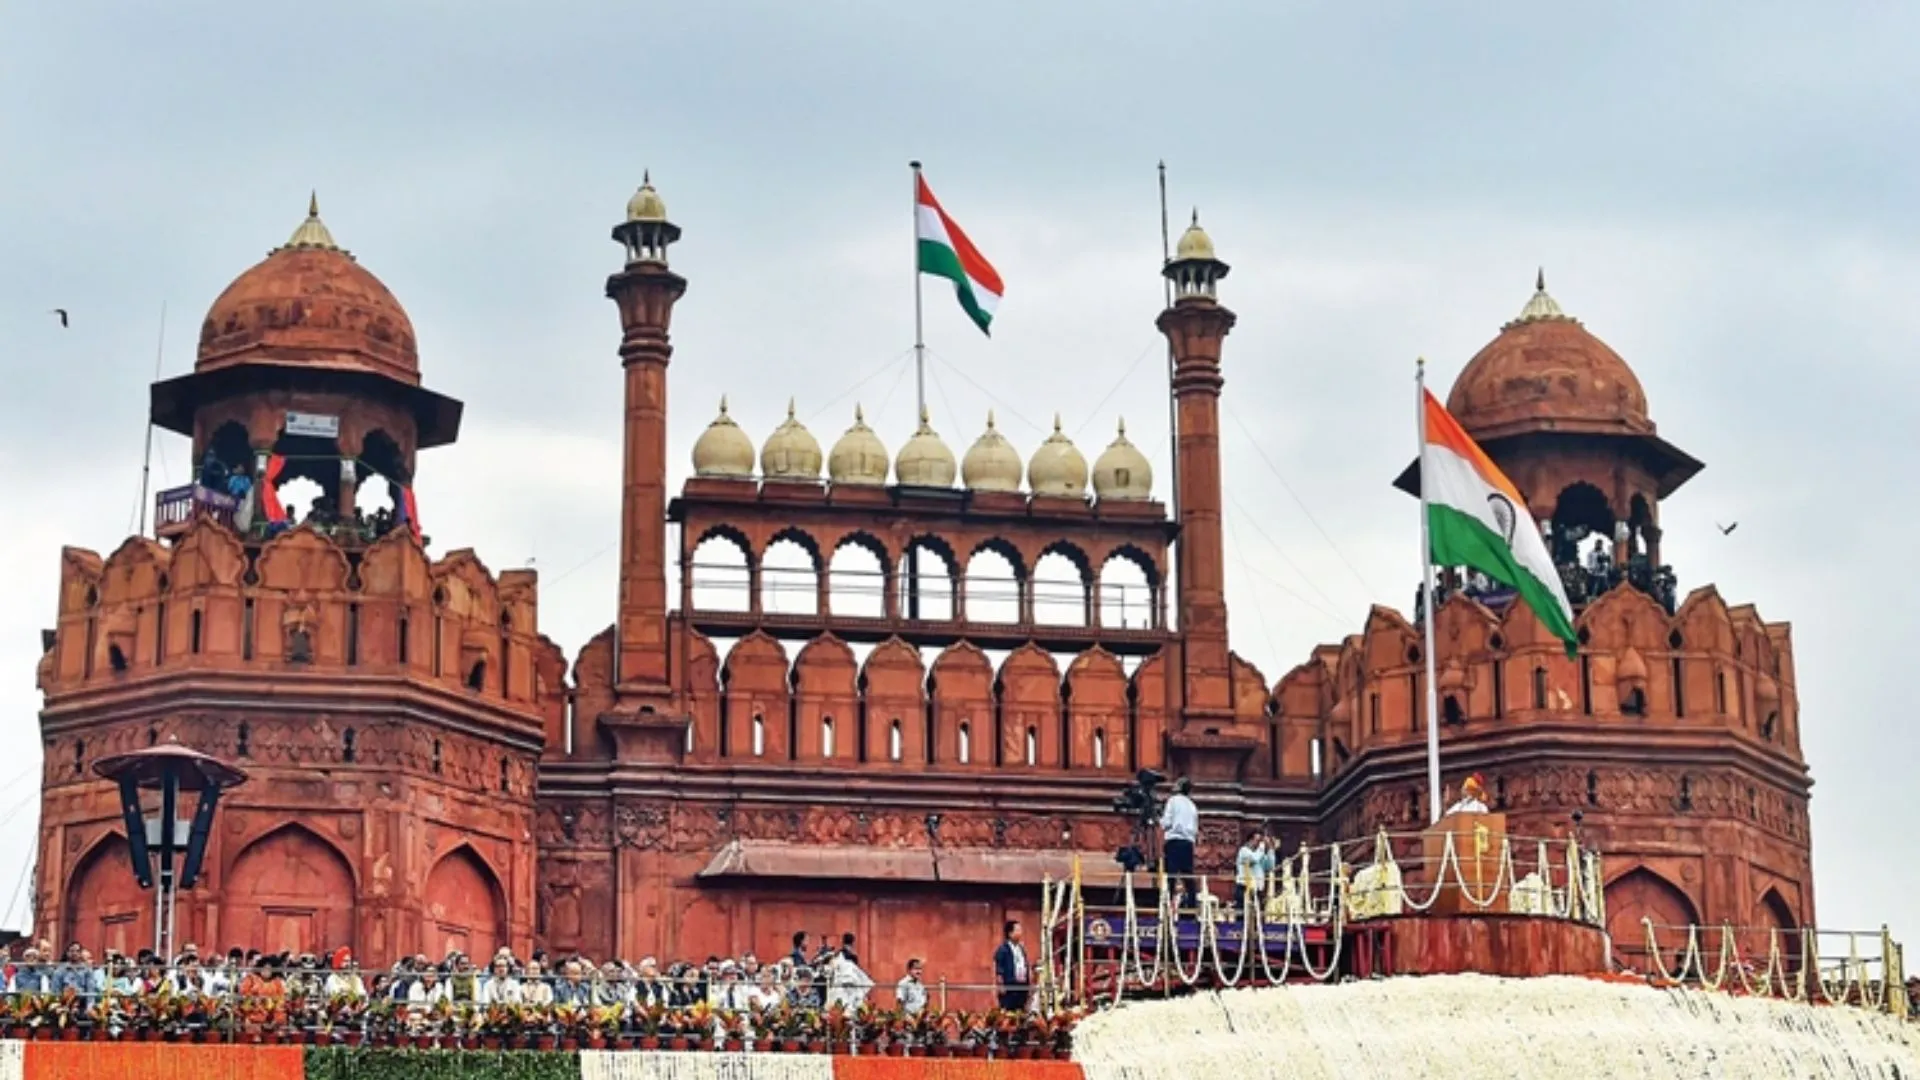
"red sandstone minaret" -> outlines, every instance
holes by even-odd
[[[1206,779],[1236,780],[1241,761],[1258,743],[1258,736],[1235,732],[1225,592],[1218,398],[1224,381],[1220,368],[1222,345],[1237,316],[1217,301],[1217,283],[1228,274],[1229,266],[1215,257],[1213,243],[1198,223],[1197,213],[1162,272],[1174,283],[1174,302],[1156,322],[1167,337],[1175,360],[1172,384],[1177,416],[1179,537],[1178,620],[1181,645],[1174,684],[1181,721],[1171,735],[1176,764]]]
[[[616,625],[615,712],[602,720],[614,734],[622,756],[650,760],[677,760],[685,733],[671,678],[665,566],[666,550],[667,367],[672,350],[668,331],[674,304],[685,291],[686,281],[668,268],[668,247],[680,237],[680,229],[667,219],[665,203],[646,176],[628,205],[626,220],[613,228],[613,238],[625,248],[625,267],[608,278],[607,295],[617,303],[623,331],[619,352],[625,374],[624,444],[619,612]]]
[[[607,280],[607,295],[618,304],[623,333],[619,351],[625,374],[624,449],[618,641],[617,685],[642,697],[670,697],[665,569],[667,414],[667,366],[672,351],[668,330],[674,303],[685,291],[686,281],[668,268],[667,248],[679,238],[680,229],[667,220],[665,204],[648,179],[628,203],[627,220],[613,228],[613,238],[625,247],[626,266]]]

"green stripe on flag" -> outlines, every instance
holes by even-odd
[[[918,243],[918,267],[921,272],[950,279],[954,283],[956,295],[962,307],[979,328],[990,336],[989,326],[992,316],[979,305],[973,291],[971,282],[953,248],[934,240],[920,239]]]
[[[1565,642],[1568,657],[1577,653],[1576,631],[1549,585],[1541,581],[1516,560],[1509,545],[1477,518],[1442,504],[1429,503],[1427,508],[1431,559],[1435,565],[1470,567],[1515,590],[1551,633]],[[1529,527],[1529,521],[1523,521],[1519,527]]]

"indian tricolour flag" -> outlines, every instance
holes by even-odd
[[[1002,279],[960,228],[945,212],[924,180],[917,173],[916,226],[919,271],[949,279],[953,282],[960,305],[983,333],[987,333],[1003,292]]]
[[[1553,634],[1565,641],[1571,655],[1576,641],[1572,609],[1543,539],[1520,492],[1429,391],[1424,391],[1424,440],[1421,459],[1421,491],[1428,524],[1430,559],[1434,565],[1470,567],[1513,589]]]

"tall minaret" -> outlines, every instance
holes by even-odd
[[[668,330],[674,304],[685,291],[686,281],[668,268],[668,247],[680,237],[680,229],[667,219],[665,203],[647,178],[627,205],[626,220],[612,229],[613,238],[625,247],[625,268],[609,277],[606,294],[617,303],[623,331],[619,352],[625,373],[624,444],[618,646],[616,683],[622,699],[667,699],[671,696],[666,585],[666,543],[667,367],[672,350]]]
[[[1174,302],[1158,317],[1157,326],[1167,336],[1175,361],[1171,388],[1176,400],[1180,569],[1177,607],[1183,654],[1180,677],[1185,691],[1177,704],[1183,711],[1179,734],[1197,735],[1210,726],[1225,734],[1233,721],[1225,593],[1218,397],[1224,382],[1220,366],[1223,341],[1237,317],[1217,301],[1216,286],[1230,268],[1215,257],[1213,242],[1198,224],[1197,211],[1163,272],[1174,283]]]

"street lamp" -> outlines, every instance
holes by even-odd
[[[164,963],[172,957],[174,910],[178,888],[191,888],[199,874],[220,792],[245,782],[246,773],[208,755],[180,746],[173,736],[166,744],[99,760],[94,766],[95,774],[117,783],[133,872],[137,883],[143,890],[155,884],[151,856],[156,848],[159,859],[159,886],[156,904],[155,948]],[[183,838],[176,815],[180,795],[197,792],[199,797],[190,825]],[[158,815],[149,821],[141,805],[141,791],[160,792]],[[186,861],[176,877],[175,856],[184,849]]]

